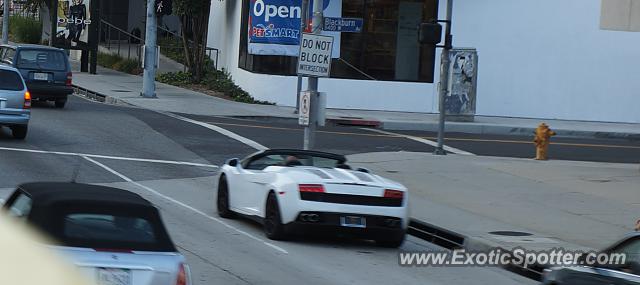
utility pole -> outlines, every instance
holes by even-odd
[[[308,89],[311,94],[310,99],[310,105],[311,103],[309,124],[304,131],[304,149],[306,150],[313,149],[315,145],[315,138],[319,111],[318,84],[318,77],[309,76],[308,79]],[[321,34],[323,18],[323,0],[313,0],[312,34]]]
[[[9,40],[9,27],[10,9],[9,4],[10,6],[10,0],[4,0],[3,15],[2,38],[2,43],[4,44],[8,44]]]
[[[301,11],[301,15],[300,38],[300,43],[301,45],[302,38],[302,34],[306,29],[307,23],[308,21],[307,16],[308,18],[309,4],[309,0],[302,0]],[[303,76],[300,74],[297,75],[296,103],[296,107],[294,113],[298,113],[298,111],[300,104],[300,94],[302,87]]]
[[[156,98],[155,87],[156,63],[158,57],[157,52],[157,24],[155,0],[147,0],[146,29],[144,51],[144,62],[143,85],[141,96],[147,98]]]
[[[446,15],[445,44],[441,54],[441,67],[440,72],[439,95],[439,121],[437,142],[437,146],[434,152],[437,155],[445,155],[444,144],[445,120],[445,98],[450,90],[448,90],[448,85],[450,62],[450,51],[452,48],[452,37],[451,32],[453,0],[447,0]]]

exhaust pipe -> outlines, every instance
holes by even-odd
[[[304,222],[318,222],[319,220],[319,215],[317,214],[300,214],[300,220]]]
[[[319,215],[317,214],[308,214],[308,221],[313,222],[318,222],[319,220]]]

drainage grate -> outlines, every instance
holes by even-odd
[[[125,90],[111,90],[112,92],[127,93],[129,93],[133,91]]]
[[[488,233],[494,235],[507,236],[531,236],[534,234],[524,232],[512,231],[494,231]]]

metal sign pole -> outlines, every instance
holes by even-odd
[[[453,0],[447,0],[446,20],[445,41],[445,45],[442,52],[441,59],[441,67],[439,89],[439,122],[437,144],[434,154],[439,155],[445,155],[444,144],[445,120],[445,98],[448,92],[448,85],[450,61],[450,51],[452,47],[452,37],[451,33],[452,9]]]
[[[10,0],[4,0],[3,11],[3,15],[2,36],[2,43],[4,44],[8,44],[9,40],[9,28],[10,8]]]
[[[302,3],[301,7],[302,15],[301,13],[300,38],[300,43],[301,45],[302,38],[302,34],[306,29],[307,24],[308,20],[309,2],[309,0],[303,0]],[[300,106],[300,94],[302,87],[302,75],[298,74],[297,77],[296,101],[296,107],[294,113],[298,114],[298,110]]]
[[[310,118],[309,125],[305,127],[304,138],[304,149],[307,150],[315,148],[315,134],[317,126],[318,116],[319,111],[318,108],[318,77],[310,77],[308,79],[308,89],[311,94],[311,99]],[[323,7],[323,0],[314,0],[313,5],[312,32],[314,34],[321,34],[322,29]]]

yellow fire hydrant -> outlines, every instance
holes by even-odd
[[[535,135],[534,142],[536,146],[536,160],[547,160],[548,158],[547,154],[551,136],[552,136],[557,134],[549,128],[549,126],[542,122],[535,130]]]

